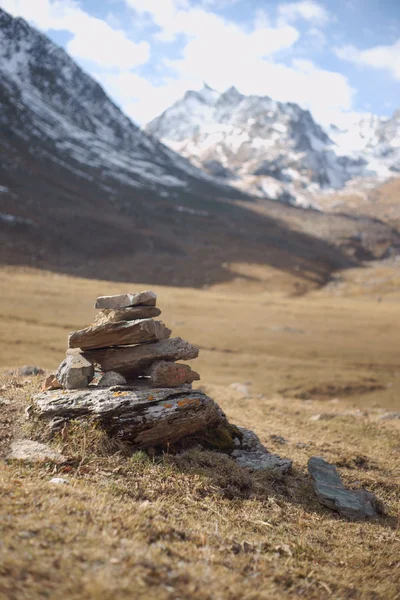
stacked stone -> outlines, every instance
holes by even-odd
[[[119,385],[136,385],[140,388],[173,388],[189,384],[200,379],[200,375],[187,366],[176,361],[197,358],[199,352],[197,348],[180,338],[170,338],[171,332],[162,321],[155,320],[162,312],[156,307],[157,295],[150,290],[139,293],[131,293],[112,296],[102,296],[97,299],[94,307],[100,311],[93,324],[87,328],[69,333],[67,356],[60,366],[52,383],[52,388],[57,387],[57,381],[64,389],[79,389],[88,387],[94,378],[96,363],[102,372],[102,377],[98,383],[98,387],[109,387]]]

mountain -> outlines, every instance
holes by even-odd
[[[326,283],[334,270],[354,265],[360,260],[384,256],[400,246],[400,236],[389,227],[373,219],[360,219],[343,215],[325,215],[266,200],[261,201],[230,186],[233,180],[205,173],[132,123],[109,98],[101,87],[61,49],[23,20],[13,18],[0,9],[0,250],[0,262],[4,265],[21,265],[92,278],[198,287],[239,278],[249,282],[260,277],[273,281],[279,280],[290,294]],[[310,143],[329,148],[330,140],[307,114],[294,105],[286,105],[285,119],[297,142],[298,162],[305,151],[311,161]],[[233,89],[224,98],[225,118],[228,122],[240,95]],[[209,106],[215,93],[207,88],[200,106]],[[311,131],[310,136],[303,136],[297,118]],[[187,102],[199,106],[197,95],[188,93]],[[185,126],[178,118],[174,127]]]
[[[338,154],[349,157],[354,160],[361,159],[365,161],[365,167],[361,175],[366,176],[376,175],[383,180],[400,173],[400,111],[396,111],[391,118],[381,117],[372,114],[368,114],[359,119],[354,120],[347,129],[341,129],[332,125],[329,129],[329,135],[336,145]]]
[[[208,186],[208,192],[221,193],[222,186],[138,128],[109,99],[99,84],[85,74],[64,51],[21,19],[14,19],[0,8],[0,76],[2,109],[0,119],[2,130],[8,130],[16,141],[26,141],[28,135],[30,148],[54,164],[62,164],[73,172],[81,172],[83,166],[87,177],[94,176],[101,172],[102,185],[107,186],[111,180],[139,189],[156,190],[166,193],[187,188],[191,192],[195,192],[197,187]]]
[[[205,85],[199,92],[189,91],[184,97],[147,125],[147,131],[209,173],[253,194],[302,205],[316,204],[315,199],[321,191],[342,188],[352,178],[375,174],[390,176],[390,169],[395,170],[394,141],[400,130],[398,119],[384,120],[375,117],[375,121],[355,123],[350,131],[341,131],[333,126],[329,130],[329,136],[313,119],[310,113],[293,103],[277,102],[268,97],[242,95],[233,87],[221,94]]]

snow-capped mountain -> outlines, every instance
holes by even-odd
[[[219,194],[222,186],[133,124],[108,97],[98,83],[82,71],[66,52],[21,19],[12,17],[0,8],[0,124],[6,137],[24,141],[34,153],[46,158],[88,178],[97,177],[100,171],[102,186],[112,181],[139,189],[158,191],[166,194],[172,190],[181,189],[193,190],[198,186],[207,185]]]
[[[313,119],[310,113],[293,103],[283,103],[275,101],[268,97],[244,96],[233,87],[221,94],[205,85],[200,92],[190,91],[160,116],[146,126],[147,131],[209,173],[224,179],[242,189],[261,196],[308,205],[322,190],[341,189],[351,178],[385,172],[393,163],[392,149],[394,136],[398,136],[399,126],[388,120],[384,123],[377,117],[370,123],[360,123],[347,132],[332,127],[327,134]],[[391,165],[382,165],[382,158],[391,155],[386,161]]]
[[[302,286],[296,278],[310,281],[310,272],[322,286],[334,269],[356,264],[357,260],[378,257],[400,246],[397,233],[384,224],[371,220],[299,210],[286,204],[267,201],[260,203],[227,184],[240,176],[240,163],[246,161],[246,144],[257,149],[237,116],[237,128],[242,128],[245,145],[233,134],[227,153],[227,165],[217,151],[208,164],[209,173],[201,170],[132,123],[107,96],[101,87],[78,67],[66,53],[21,19],[15,19],[0,9],[0,264],[27,266],[112,281],[138,281],[170,285],[203,286],[236,278],[238,272],[229,265],[246,264],[266,265],[294,274],[296,294]],[[219,100],[220,95],[207,88],[200,94],[188,94],[185,101],[199,112],[195,126],[186,131],[186,110],[180,115],[179,110],[171,130],[178,140],[185,139],[196,129],[200,139],[205,110],[218,110],[223,134],[230,131],[237,105],[243,104],[243,119],[257,131],[257,120],[275,136],[272,145],[265,132],[257,139],[261,149],[267,148],[270,154],[254,152],[253,169],[267,174],[253,175],[254,181],[272,182],[276,185],[300,185],[314,178],[317,186],[332,178],[327,157],[333,143],[308,115],[294,105],[279,106],[268,99],[269,112],[260,106],[257,113],[257,99],[244,99],[233,89]],[[268,161],[274,146],[276,162],[271,166]],[[280,113],[280,121],[273,118]]]
[[[337,154],[355,159],[361,159],[365,161],[366,165],[362,175],[374,176],[385,179],[400,172],[400,111],[396,111],[391,118],[380,117],[373,114],[368,114],[359,119],[354,120],[346,129],[330,126],[328,135],[334,142],[337,148]]]

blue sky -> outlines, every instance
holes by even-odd
[[[0,6],[15,16],[22,16],[67,50],[79,64],[99,81],[110,95],[130,117],[139,123],[144,123],[155,117],[189,89],[199,89],[204,81],[221,92],[234,84],[242,93],[268,95],[277,100],[298,102],[302,107],[310,109],[316,119],[324,124],[336,121],[340,126],[366,112],[389,116],[400,106],[400,0],[300,0],[296,1],[264,0],[0,0]]]

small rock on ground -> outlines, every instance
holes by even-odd
[[[379,420],[395,420],[400,419],[400,413],[398,412],[387,412],[385,413],[379,417]]]
[[[248,385],[239,382],[235,382],[229,385],[230,389],[231,389],[237,392],[244,397],[249,396],[250,393]]]
[[[288,459],[284,459],[274,454],[269,453],[267,449],[262,445],[257,435],[252,431],[242,427],[238,427],[242,435],[239,446],[232,452],[232,456],[240,466],[256,470],[265,470],[282,475],[290,472],[292,465],[292,461]]]
[[[49,483],[59,485],[67,485],[70,483],[67,479],[58,477],[56,477],[49,480]]]
[[[354,491],[346,489],[335,467],[327,462],[322,457],[311,457],[308,462],[308,469],[313,481],[314,489],[319,500],[323,505],[338,512],[343,516],[353,521],[366,519],[375,517],[383,512],[379,502],[373,493],[363,489]]]
[[[52,462],[58,464],[62,464],[66,460],[64,456],[47,445],[26,439],[23,439],[12,442],[9,453],[7,457],[10,460],[20,460],[28,462]]]
[[[43,375],[45,371],[41,368],[37,366],[32,366],[27,365],[20,367],[10,373],[20,377],[25,377]]]

